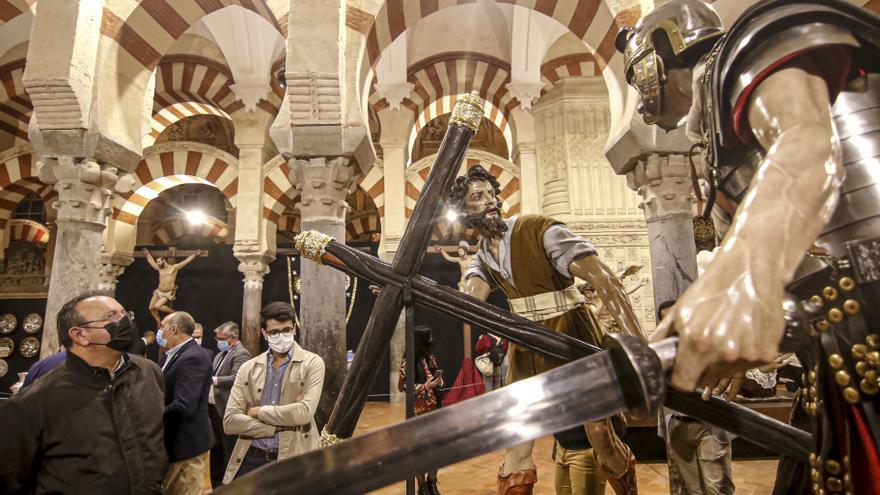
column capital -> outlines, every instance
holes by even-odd
[[[393,112],[399,110],[403,99],[409,97],[415,85],[411,83],[405,82],[385,83],[377,84],[376,89],[379,93],[379,95],[387,100],[390,108]]]
[[[675,215],[693,215],[693,205],[695,200],[689,162],[687,154],[668,154],[662,155],[654,153],[640,158],[634,169],[626,175],[629,187],[637,192],[641,199],[638,207],[644,209],[646,221],[651,221]]]
[[[339,156],[334,158],[320,157],[305,159],[296,159],[291,161],[290,180],[296,187],[301,199],[298,206],[304,218],[344,221],[346,212],[349,207],[345,201],[347,197],[355,188],[355,170],[348,158]]]
[[[122,275],[126,267],[127,266],[113,263],[102,263],[98,276],[98,290],[113,293],[115,292],[118,281],[118,277]]]
[[[250,250],[242,250],[247,248],[236,243],[234,250],[234,255],[240,262],[238,269],[244,276],[244,283],[245,289],[258,289],[262,288],[263,280],[264,276],[270,272],[269,265],[275,258],[267,252],[262,252]]]
[[[523,108],[527,110],[531,108],[533,102],[541,96],[541,91],[544,85],[543,81],[512,81],[505,86],[518,101]]]
[[[133,178],[128,174],[121,173],[116,167],[99,163],[92,159],[81,159],[70,156],[59,156],[55,157],[42,157],[37,164],[37,174],[42,181],[53,185],[58,194],[57,209],[57,221],[76,221],[96,224],[103,228],[106,218],[112,211],[109,204],[113,192],[129,192],[134,183]]]

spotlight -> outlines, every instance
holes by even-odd
[[[446,211],[446,219],[450,222],[455,222],[457,219],[458,215],[454,210],[450,209]]]
[[[190,224],[197,225],[203,224],[207,223],[207,217],[202,211],[189,211],[185,213],[187,219]]]

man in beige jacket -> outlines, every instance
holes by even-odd
[[[318,448],[319,434],[313,417],[321,395],[326,367],[321,357],[303,349],[294,340],[295,333],[294,310],[289,303],[274,302],[265,306],[261,312],[262,334],[269,344],[269,350],[244,363],[239,370],[232,388],[223,421],[225,434],[238,436],[223,480],[226,485],[236,478],[273,461],[293,456]]]

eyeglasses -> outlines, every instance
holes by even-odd
[[[268,331],[266,331],[266,333],[269,337],[273,337],[282,334],[285,336],[287,336],[294,332],[294,328],[292,327],[285,327],[285,328]]]
[[[97,323],[107,321],[111,323],[117,322],[121,320],[127,316],[130,320],[134,320],[135,315],[133,311],[125,311],[121,312],[113,312],[100,319],[89,321],[83,322],[75,326],[82,328],[103,328],[101,327],[93,327],[85,326],[93,323]]]

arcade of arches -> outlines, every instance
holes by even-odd
[[[486,113],[461,169],[480,162],[500,179],[505,215],[540,213],[556,217],[595,245],[603,261],[620,274],[635,265],[644,268],[623,283],[644,285],[629,297],[646,332],[655,328],[655,306],[674,292],[675,274],[660,280],[651,260],[662,249],[653,242],[675,218],[691,219],[697,210],[683,143],[661,153],[652,151],[635,111],[635,97],[622,78],[622,57],[614,47],[615,34],[664,0],[506,0],[502,1],[318,0],[94,0],[0,0],[0,311],[22,319],[31,312],[44,316],[40,354],[24,360],[16,348],[0,387],[4,392],[34,360],[59,349],[54,317],[62,302],[87,289],[110,290],[135,314],[142,330],[155,328],[146,308],[156,281],[140,249],[183,257],[199,248],[205,253],[179,274],[176,308],[188,310],[209,330],[230,319],[242,323],[243,342],[255,352],[261,345],[258,308],[269,300],[291,300],[300,312],[302,346],[323,356],[328,368],[322,408],[331,407],[344,377],[346,350],[354,348],[374,299],[363,283],[357,291],[344,274],[297,258],[291,245],[295,233],[314,228],[391,261],[395,255],[445,132],[453,104],[458,97],[474,90],[486,101]],[[452,248],[465,240],[475,249],[474,233],[445,218],[436,226],[423,272],[454,287],[459,269],[443,263],[433,246]],[[388,378],[376,391],[398,402],[396,364],[404,357],[401,332],[391,342]],[[712,2],[727,23],[755,1],[719,0]],[[471,352],[458,336],[445,338],[458,358]],[[629,173],[632,163],[647,163],[648,176]],[[25,335],[19,327],[11,336],[17,345]],[[684,242],[672,234],[664,242]]]

